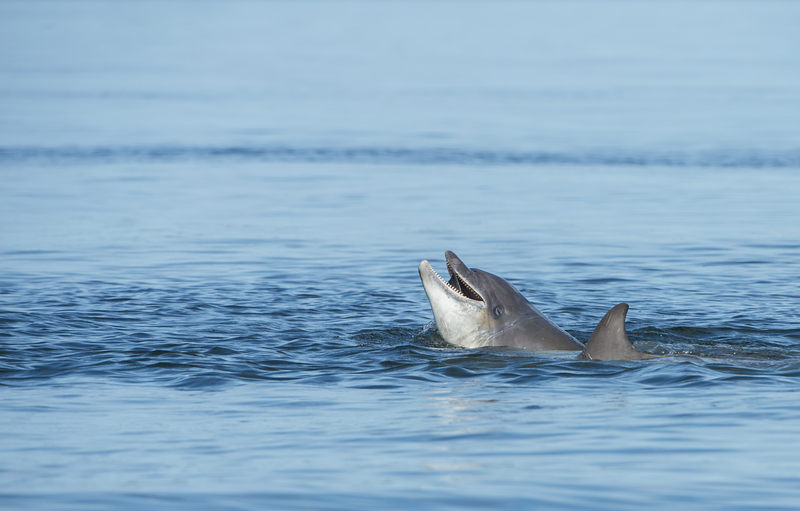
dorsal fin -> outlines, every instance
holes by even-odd
[[[584,349],[578,357],[582,359],[599,360],[638,360],[655,357],[655,355],[639,352],[633,348],[627,336],[625,328],[625,320],[629,307],[627,303],[620,303],[614,307],[602,318],[587,342]]]

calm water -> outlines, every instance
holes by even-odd
[[[800,81],[800,2],[187,2],[0,2],[0,507],[7,509],[479,509],[592,508],[796,509],[800,500]],[[628,301],[628,334],[638,348],[666,356],[648,362],[582,362],[570,354],[456,349],[439,338],[416,268],[426,258],[442,273],[447,248],[468,264],[506,277],[555,322],[584,342],[609,307]]]

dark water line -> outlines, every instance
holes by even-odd
[[[0,164],[25,163],[47,164],[76,163],[153,162],[226,160],[249,161],[275,161],[321,163],[353,163],[431,165],[568,165],[697,167],[718,168],[789,168],[800,167],[800,150],[767,151],[757,150],[671,151],[641,151],[621,150],[564,152],[560,151],[521,151],[475,150],[452,148],[365,147],[311,147],[276,145],[219,146],[158,145],[154,146],[82,146],[40,147],[34,146],[0,147]]]

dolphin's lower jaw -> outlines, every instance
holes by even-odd
[[[421,262],[419,268],[420,275],[424,282],[423,274],[431,278],[431,280],[449,292],[452,298],[461,300],[465,299],[469,302],[481,302],[485,305],[485,301],[478,291],[475,290],[463,273],[463,267],[460,272],[458,266],[464,266],[454,253],[446,252],[446,265],[451,279],[447,282],[434,270],[427,260]]]
[[[446,341],[456,345],[471,348],[483,346],[489,342],[489,336],[481,329],[486,313],[486,307],[484,302],[469,298],[458,291],[452,285],[447,283],[433,269],[426,259],[419,264],[419,272],[426,294],[430,303],[439,332]]]

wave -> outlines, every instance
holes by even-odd
[[[53,163],[164,162],[209,160],[276,161],[291,162],[399,164],[420,165],[554,165],[643,166],[742,168],[785,168],[800,167],[800,150],[723,150],[686,152],[668,151],[534,151],[480,150],[452,148],[356,147],[312,147],[281,145],[244,145],[218,146],[154,145],[150,146],[73,146],[51,147],[29,146],[0,147],[0,164],[23,163]]]

